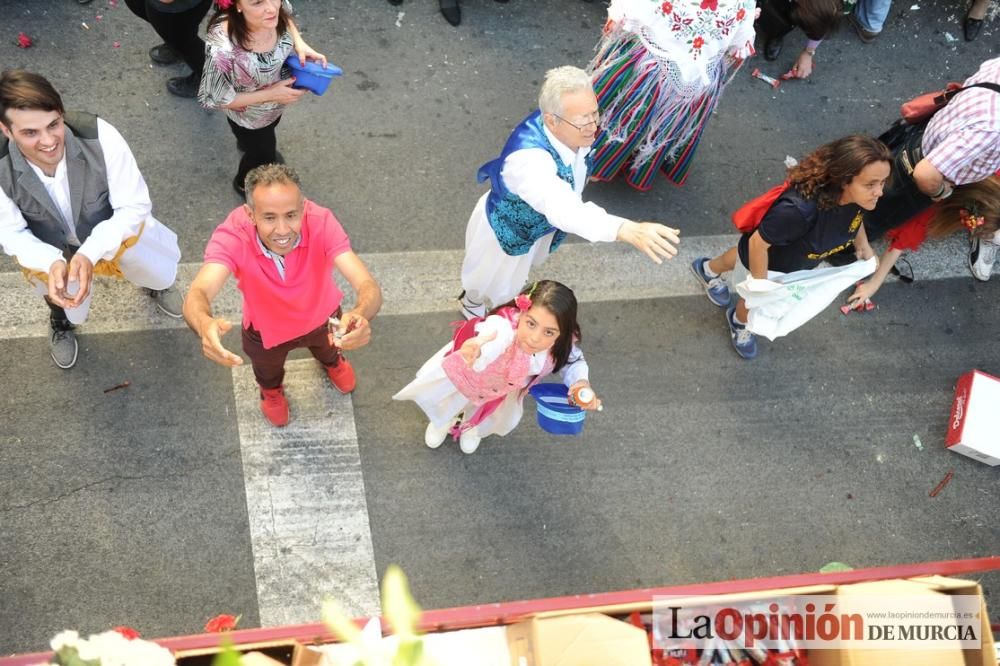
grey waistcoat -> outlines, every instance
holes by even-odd
[[[76,234],[81,243],[85,241],[97,224],[110,218],[114,212],[109,199],[109,188],[103,151],[98,140],[97,116],[91,114],[67,112],[64,118],[66,126],[65,137],[66,168],[69,182],[71,206],[76,228]],[[43,184],[14,143],[0,136],[0,188],[17,206],[34,236],[48,244],[65,251],[68,247],[69,230],[63,221],[58,207],[48,194]]]

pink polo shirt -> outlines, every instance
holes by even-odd
[[[243,297],[243,327],[251,325],[260,333],[264,348],[271,348],[312,331],[321,325],[340,306],[343,295],[333,278],[334,261],[337,256],[351,250],[349,239],[331,211],[306,200],[299,244],[285,257],[285,276],[283,280],[272,259],[263,252],[257,240],[255,227],[243,206],[233,210],[212,234],[205,251],[205,262],[223,264],[234,274]]]

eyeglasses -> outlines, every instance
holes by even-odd
[[[555,117],[580,131],[592,125],[597,129],[600,119],[600,112],[595,112],[591,119],[582,124],[576,124],[557,114],[551,114]]]

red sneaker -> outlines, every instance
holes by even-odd
[[[283,385],[273,389],[267,389],[261,388],[260,393],[261,397],[260,408],[266,419],[273,425],[277,427],[282,427],[288,424],[289,420],[289,405],[283,393]]]
[[[334,366],[325,368],[329,378],[334,387],[343,394],[351,393],[356,388],[356,378],[353,368],[346,358],[340,357],[339,362]]]

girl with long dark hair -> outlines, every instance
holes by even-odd
[[[572,290],[555,281],[541,280],[528,286],[513,300],[493,310],[484,320],[471,320],[458,330],[455,337],[422,366],[414,380],[392,398],[398,400],[414,400],[430,420],[425,432],[425,444],[431,448],[438,448],[450,434],[458,438],[462,452],[469,454],[477,449],[482,438],[492,434],[505,435],[516,427],[523,414],[522,402],[527,389],[552,372],[561,372],[569,394],[589,385],[587,364],[577,344],[581,338],[577,315],[577,302]],[[597,398],[582,408],[592,410],[601,407]]]

